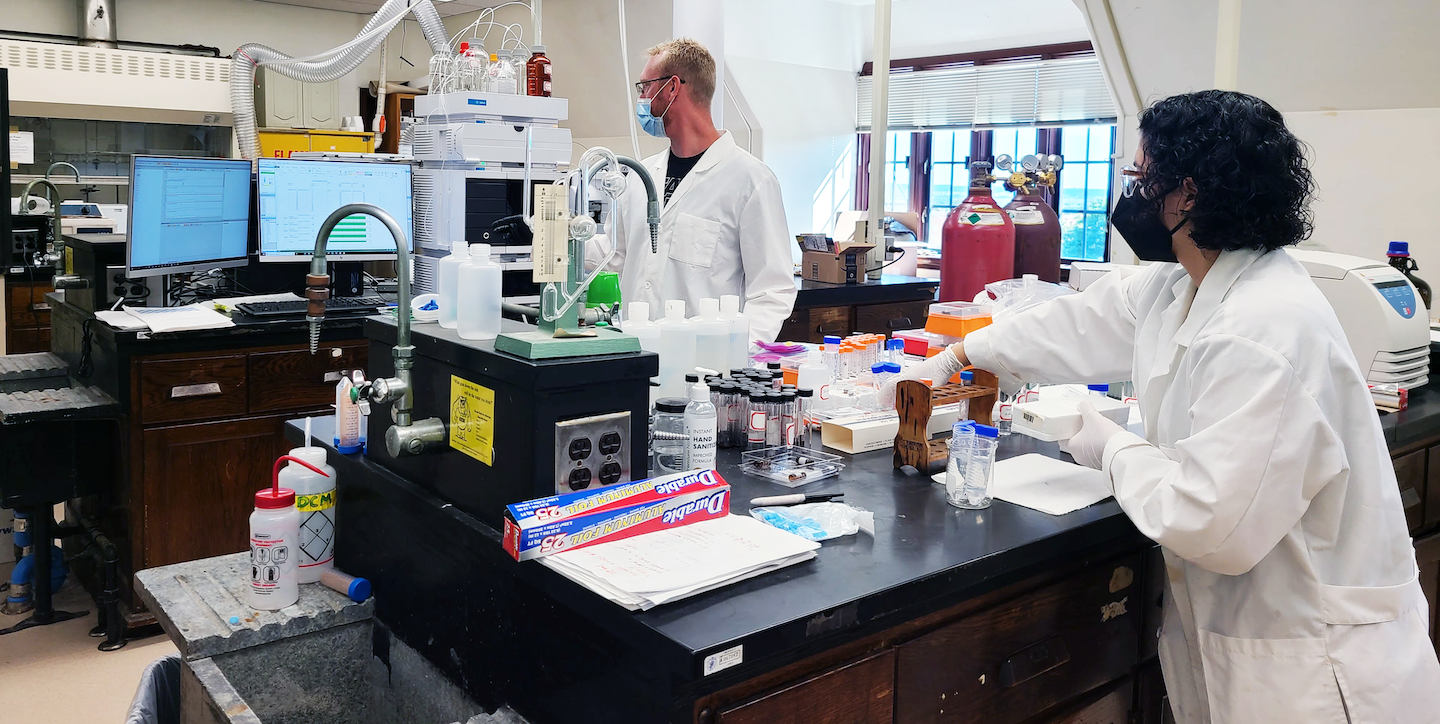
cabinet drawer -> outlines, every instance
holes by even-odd
[[[139,403],[142,422],[146,424],[231,417],[246,414],[246,362],[244,354],[222,356],[142,361],[140,365]]]
[[[924,328],[928,313],[929,302],[919,301],[885,304],[857,306],[855,310],[855,330],[866,333],[887,334],[900,330]]]
[[[846,336],[853,331],[851,319],[853,308],[848,305],[838,307],[814,307],[794,310],[782,326],[781,334],[776,338],[781,341],[820,343],[826,335]]]
[[[48,327],[50,323],[50,307],[45,295],[54,290],[50,284],[22,282],[20,283],[7,283],[9,290],[9,302],[7,324],[13,327]]]
[[[1126,675],[1135,664],[1143,603],[1140,554],[1135,554],[1078,574],[945,627],[899,647],[896,682],[897,720],[909,723],[1000,724],[1022,721],[1063,702]]]
[[[307,349],[249,353],[249,408],[251,413],[308,409],[326,406],[334,401],[335,387],[340,371],[365,368],[368,355],[368,346],[364,342],[324,343],[314,356]]]
[[[886,651],[872,657],[825,673],[751,702],[722,710],[716,724],[888,724],[893,721],[894,651]]]
[[[1392,459],[1405,513],[1408,530],[1414,530],[1421,526],[1424,521],[1424,502],[1426,490],[1427,457],[1424,449]]]

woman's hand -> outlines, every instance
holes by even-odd
[[[1074,436],[1060,443],[1061,450],[1071,455],[1078,464],[1097,470],[1103,469],[1103,457],[1106,446],[1114,435],[1125,432],[1125,429],[1097,411],[1090,401],[1081,401],[1077,407],[1082,416],[1082,427]]]
[[[896,387],[900,381],[928,379],[935,385],[943,384],[967,365],[962,342],[958,342],[940,353],[891,377],[879,390],[881,409],[891,409],[894,405]]]

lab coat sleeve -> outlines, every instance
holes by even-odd
[[[791,314],[797,293],[794,281],[794,266],[790,249],[789,232],[778,182],[773,175],[768,175],[755,188],[743,207],[739,223],[740,251],[745,280],[745,297],[744,314],[749,318],[751,338],[774,342],[784,321]]]
[[[1112,482],[1116,500],[1142,533],[1183,558],[1207,570],[1224,575],[1243,575],[1264,558],[1301,519],[1315,495],[1326,485],[1348,475],[1349,467],[1339,438],[1284,356],[1242,337],[1219,335],[1199,340],[1189,353],[1196,359],[1188,410],[1192,432],[1169,453],[1128,432],[1115,435],[1106,446],[1102,466]]]
[[[1079,294],[1063,296],[1019,313],[969,334],[964,340],[964,349],[970,364],[996,374],[1003,389],[1012,390],[1025,383],[1106,383],[1130,379],[1135,342],[1136,318],[1133,288],[1144,275],[1124,276],[1117,271],[1107,275]]]

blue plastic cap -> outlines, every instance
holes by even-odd
[[[348,588],[347,595],[356,603],[362,602],[369,598],[371,594],[371,583],[366,579],[356,577],[353,580]]]
[[[998,438],[998,428],[991,426],[976,424],[974,427],[976,435],[980,437],[994,438]]]
[[[827,346],[833,344],[838,344],[841,342],[841,338],[838,336],[832,336],[828,335],[823,337],[823,341]]]
[[[903,350],[904,345],[904,341],[900,339],[891,339],[886,342],[888,350]]]
[[[872,373],[881,373],[886,371],[886,363],[874,363],[871,368]]]
[[[892,373],[900,373],[902,370],[900,363],[889,362],[885,364],[885,371]]]
[[[972,381],[974,378],[974,374],[973,370],[965,370],[960,372],[960,377],[962,381]]]
[[[964,430],[968,430],[972,431],[976,424],[973,420],[967,420],[958,421],[952,425],[952,434],[958,434]]]
[[[238,625],[240,621],[239,616],[232,616],[229,620],[230,625]]]
[[[1109,388],[1109,384],[1087,384],[1087,389],[1091,391],[1107,392],[1108,394]]]
[[[1402,241],[1390,241],[1388,249],[1387,256],[1409,256],[1408,242]]]

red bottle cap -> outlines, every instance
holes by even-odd
[[[295,506],[295,494],[293,490],[282,488],[268,488],[257,491],[255,495],[255,507],[259,509],[281,509]]]
[[[460,46],[460,52],[463,53],[469,49],[469,45],[467,40],[467,42],[462,42]]]

